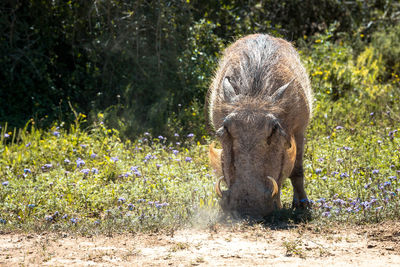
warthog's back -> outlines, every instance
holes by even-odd
[[[224,78],[228,77],[237,95],[243,96],[242,100],[235,104],[236,105],[246,102],[253,102],[254,108],[265,109],[276,109],[276,113],[288,127],[295,131],[299,128],[305,129],[312,112],[312,93],[308,77],[304,68],[301,64],[297,53],[290,43],[281,39],[262,34],[253,34],[240,39],[226,49],[220,63],[214,79],[207,96],[208,108],[210,122],[214,129],[218,129],[222,124],[223,119],[233,107],[227,108],[222,85]],[[278,103],[273,103],[273,106],[269,105],[269,97],[279,88],[287,83],[291,83],[285,93],[284,99]]]

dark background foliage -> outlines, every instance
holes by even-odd
[[[127,1],[105,0],[101,1],[87,0],[83,1],[3,0],[0,5],[0,124],[7,122],[13,127],[21,127],[32,117],[40,127],[48,127],[57,121],[69,123],[74,119],[73,110],[87,114],[92,121],[98,112],[104,112],[109,126],[120,130],[127,138],[149,129],[157,133],[168,132],[172,126],[191,132],[197,123],[204,124],[202,113],[202,103],[220,52],[226,45],[242,35],[257,32],[270,33],[294,41],[326,30],[331,24],[336,23],[335,38],[351,37],[354,33],[365,34],[398,23],[399,5],[396,1],[383,0],[363,1],[310,0],[262,1],[219,1],[147,0]],[[393,68],[399,68],[390,56],[386,59]],[[372,41],[365,37],[365,42]],[[379,38],[373,42],[379,43]]]

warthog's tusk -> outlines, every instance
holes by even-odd
[[[222,197],[222,193],[220,188],[220,184],[223,179],[224,181],[224,177],[220,177],[216,183],[215,185],[215,189],[217,194],[221,199]]]
[[[271,197],[274,197],[278,192],[278,186],[275,180],[276,179],[271,178],[273,177],[267,176],[268,179],[272,182],[273,186],[273,190],[271,194]]]

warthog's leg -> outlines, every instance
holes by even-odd
[[[306,193],[304,189],[304,180],[303,161],[304,139],[304,134],[299,135],[295,137],[297,148],[296,158],[295,162],[294,167],[290,176],[290,179],[293,186],[293,208],[305,208],[309,205]]]

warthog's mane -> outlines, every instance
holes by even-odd
[[[215,79],[209,97],[210,103],[208,112],[211,114],[221,112],[226,115],[235,110],[253,110],[264,111],[267,113],[280,113],[291,107],[296,102],[302,99],[302,103],[306,103],[308,111],[311,114],[312,104],[312,96],[310,90],[304,90],[310,87],[305,70],[302,66],[297,53],[290,43],[267,35],[256,34],[246,37],[227,48],[217,70]],[[240,96],[240,101],[229,103],[225,100],[222,85],[223,81],[227,76],[235,91],[236,95]],[[273,100],[271,97],[276,90],[287,83],[291,83],[285,92],[285,96],[281,101]],[[251,120],[251,112],[244,112]],[[213,120],[212,115],[209,119]]]

